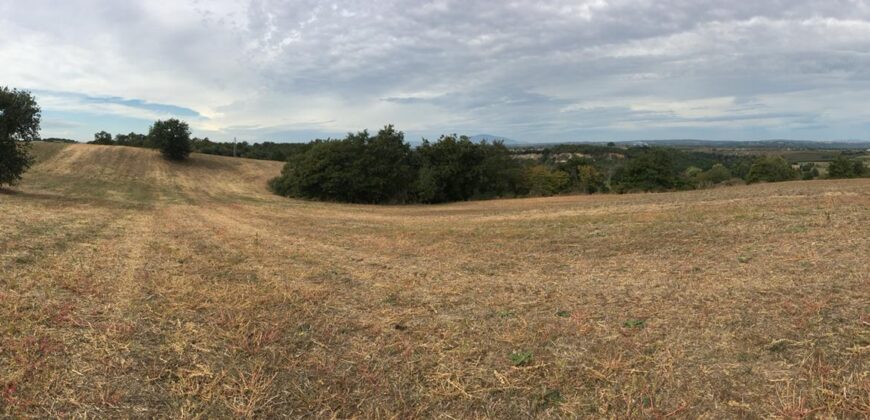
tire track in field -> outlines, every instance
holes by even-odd
[[[54,410],[61,412],[81,406],[83,400],[97,401],[106,398],[99,387],[86,386],[89,377],[81,366],[100,366],[100,348],[93,343],[106,343],[96,332],[106,311],[106,303],[115,301],[111,286],[116,281],[115,275],[124,263],[119,248],[115,245],[132,219],[132,214],[125,212],[106,213],[98,211],[78,220],[80,228],[72,231],[55,231],[56,235],[50,237],[49,245],[31,255],[32,260],[12,267],[3,281],[12,283],[14,287],[5,287],[6,299],[0,299],[0,315],[11,329],[0,329],[0,367],[3,359],[16,361],[5,366],[18,367],[11,372],[0,368],[0,383],[16,392],[9,398],[16,403],[8,406],[7,415],[23,414],[22,409],[33,410],[50,401]],[[28,400],[28,396],[39,395],[39,400]]]

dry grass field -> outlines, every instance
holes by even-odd
[[[598,418],[867,418],[870,414],[870,180],[808,181],[656,194],[581,196],[476,202],[434,206],[379,207],[294,201],[270,195],[264,183],[280,171],[281,163],[196,155],[188,163],[169,164],[151,150],[107,146],[36,144],[40,161],[18,187],[0,193],[0,417],[104,417],[527,418],[531,417]]]

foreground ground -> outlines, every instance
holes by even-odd
[[[264,182],[281,170],[278,163],[197,155],[187,164],[168,164],[151,151],[118,147],[37,145],[41,161],[13,192],[0,192],[0,416],[220,417],[224,416],[409,418],[644,417],[870,417],[870,180],[794,182],[665,194],[587,196],[478,202],[439,206],[377,207],[298,202],[269,195]]]

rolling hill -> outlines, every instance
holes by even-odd
[[[658,194],[577,196],[458,203],[434,206],[364,206],[288,200],[268,193],[265,182],[280,172],[281,163],[194,154],[188,163],[168,163],[152,150],[86,145],[37,144],[38,163],[17,188],[0,192],[0,417],[320,417],[407,418],[449,416],[454,418],[605,417],[863,417],[870,411],[870,265],[870,180],[805,181]]]

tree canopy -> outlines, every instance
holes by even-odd
[[[192,150],[190,136],[190,130],[188,124],[182,121],[175,119],[169,119],[164,121],[156,121],[150,129],[148,136],[149,141],[156,146],[167,159],[180,161],[187,159]]]
[[[33,159],[29,152],[29,142],[39,139],[41,111],[35,99],[30,92],[0,86],[0,186],[7,184],[13,184],[21,179],[22,174],[33,164]]]
[[[315,141],[303,152],[290,157],[280,177],[272,181],[271,186],[277,192],[282,195],[331,201],[341,201],[363,203],[409,202],[410,187],[414,179],[410,146],[404,142],[404,134],[389,125],[372,137],[367,131],[350,134],[343,140],[331,140]]]
[[[865,175],[867,171],[862,161],[858,160],[850,160],[845,157],[841,156],[829,163],[828,170],[828,178],[852,178],[861,177]]]
[[[111,134],[105,131],[101,131],[94,134],[94,140],[90,143],[95,144],[106,145],[110,145],[114,144],[113,139]]]
[[[444,136],[434,143],[426,141],[417,149],[413,149],[405,142],[403,133],[388,125],[373,136],[366,131],[348,134],[346,138],[339,140],[322,140],[313,142],[306,148],[290,157],[281,175],[270,183],[273,190],[282,195],[302,198],[362,203],[401,203],[416,202],[435,203],[514,194],[521,176],[519,165],[502,144],[475,143],[466,137]]]
[[[750,168],[746,179],[747,183],[764,182],[778,182],[796,179],[799,173],[783,158],[779,156],[762,156],[755,160]]]

